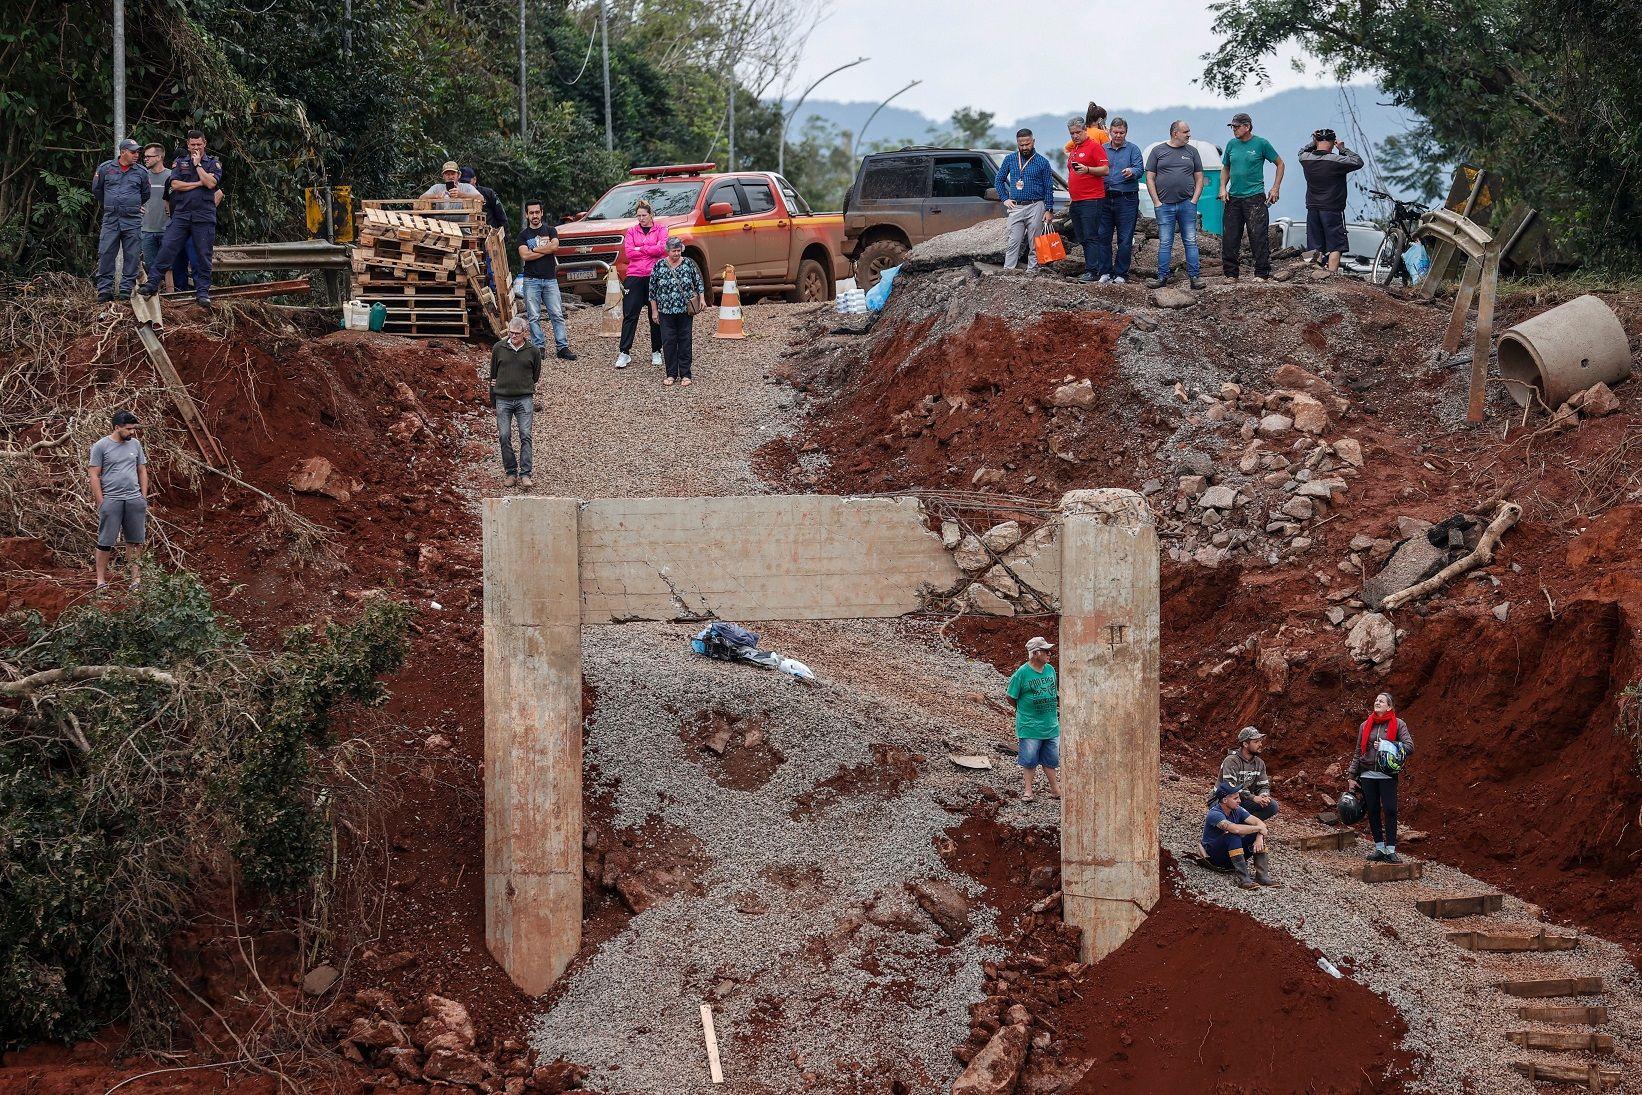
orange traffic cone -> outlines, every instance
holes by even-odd
[[[726,266],[724,272],[724,282],[721,297],[721,305],[717,328],[713,337],[723,339],[741,339],[747,337],[741,315],[741,304],[737,287],[734,278],[734,266]]]
[[[606,295],[602,310],[600,337],[620,337],[623,317],[623,287],[617,276],[614,265],[607,268]]]

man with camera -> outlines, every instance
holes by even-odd
[[[1314,131],[1311,144],[1299,151],[1299,160],[1307,183],[1307,251],[1327,258],[1323,263],[1331,273],[1338,270],[1343,252],[1347,245],[1345,218],[1347,175],[1365,166],[1361,156],[1349,151],[1333,130],[1325,128]]]

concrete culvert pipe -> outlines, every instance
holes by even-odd
[[[1501,334],[1498,349],[1499,372],[1516,404],[1527,407],[1536,388],[1548,410],[1553,411],[1574,394],[1602,382],[1612,386],[1631,375],[1631,354],[1627,335],[1615,312],[1595,295],[1584,295],[1518,324]]]

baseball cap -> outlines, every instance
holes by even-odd
[[[1211,805],[1231,796],[1240,796],[1242,791],[1223,780],[1218,784],[1208,802]]]
[[[1025,648],[1029,654],[1036,651],[1052,649],[1054,645],[1041,636],[1035,636],[1026,641]]]
[[[446,161],[440,172],[460,171],[460,166],[454,161]]]
[[[1265,735],[1253,726],[1246,726],[1238,733],[1237,742],[1240,744],[1253,740],[1257,740],[1262,739]]]
[[[464,182],[471,182],[476,176],[476,171],[471,167],[465,167],[460,169],[460,180]]]
[[[1233,115],[1231,120],[1228,124],[1229,127],[1235,127],[1241,125],[1252,125],[1252,118],[1247,112],[1238,112]]]
[[[133,139],[127,138],[119,142],[118,151],[141,151],[141,145]]]
[[[135,414],[128,410],[121,410],[114,413],[112,417],[112,425],[116,426],[137,425],[139,420]]]

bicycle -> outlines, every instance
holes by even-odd
[[[1419,219],[1427,210],[1418,204],[1402,201],[1383,191],[1368,190],[1371,197],[1391,202],[1393,208],[1380,245],[1371,264],[1368,279],[1374,284],[1389,287],[1394,279],[1401,277],[1405,288],[1413,283],[1414,278],[1403,257],[1409,246],[1419,238]]]

